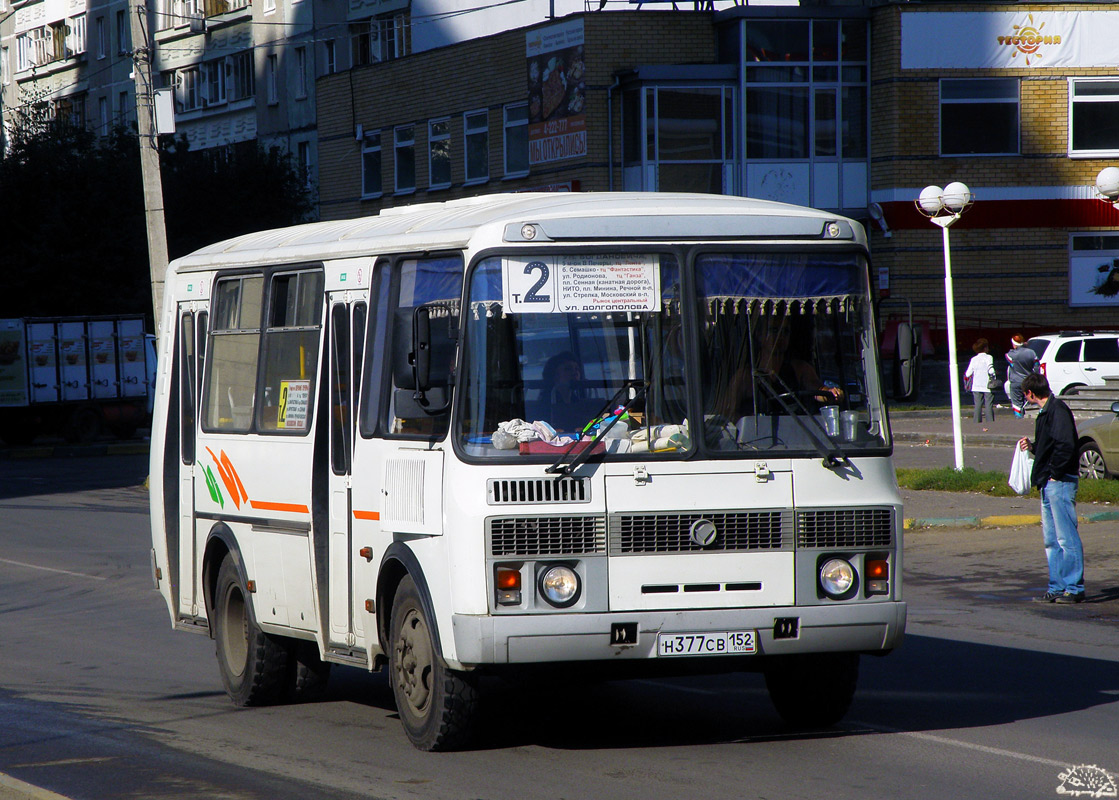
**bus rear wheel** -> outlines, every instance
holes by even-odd
[[[853,699],[857,685],[859,662],[859,653],[823,653],[772,657],[765,667],[765,681],[772,702],[779,715],[790,726],[800,729],[834,726],[845,716]]]
[[[273,704],[283,700],[290,685],[290,650],[280,641],[262,632],[253,617],[240,573],[232,556],[226,556],[219,570],[215,592],[214,621],[217,659],[224,686],[231,699],[239,706],[255,706]]]
[[[436,652],[431,626],[413,579],[406,575],[396,590],[389,629],[391,645],[389,657],[390,679],[399,714],[407,736],[414,746],[421,750],[430,751],[458,749],[468,742],[477,712],[478,693],[475,681],[469,675],[446,668]]]

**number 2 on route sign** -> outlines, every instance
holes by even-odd
[[[533,258],[526,263],[505,258],[503,281],[505,289],[505,305],[512,313],[550,313],[556,310],[556,276],[552,264],[540,258]]]

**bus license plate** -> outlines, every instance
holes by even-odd
[[[723,631],[719,632],[689,633],[662,633],[658,635],[658,655],[662,657],[683,656],[756,654],[757,650],[755,631]]]

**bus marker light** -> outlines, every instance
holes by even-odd
[[[246,583],[246,590],[250,593],[256,593],[256,585],[255,580],[248,580]]]
[[[372,560],[373,554],[372,547],[366,546],[359,549],[359,556],[365,559],[367,562]]]
[[[887,560],[868,560],[865,565],[865,572],[868,579],[887,579],[889,576],[889,568]]]
[[[520,605],[522,601],[520,569],[511,567],[497,567],[496,572],[496,597],[498,605]]]

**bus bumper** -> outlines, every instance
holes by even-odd
[[[630,659],[658,659],[657,637],[662,633],[703,633],[751,630],[757,633],[758,655],[778,655],[827,652],[882,652],[900,645],[906,623],[907,607],[905,602],[875,602],[805,607],[626,612],[601,614],[563,613],[508,616],[454,615],[453,620],[455,654],[446,653],[452,669],[487,664],[517,664]],[[612,644],[612,626],[637,624],[637,641],[633,644]],[[795,636],[788,637],[790,619],[796,619]]]

